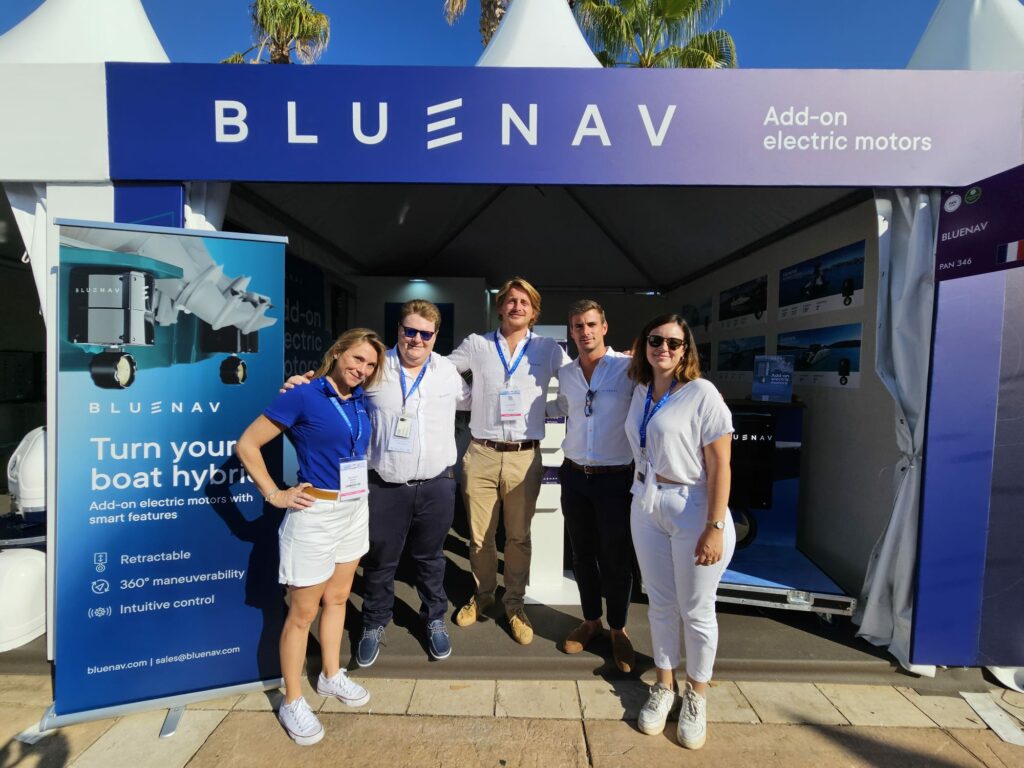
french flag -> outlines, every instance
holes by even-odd
[[[997,246],[997,263],[1000,264],[1024,260],[1022,257],[1022,250],[1024,250],[1024,241],[1017,241]]]

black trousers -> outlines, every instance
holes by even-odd
[[[559,471],[562,509],[572,546],[573,568],[580,594],[584,619],[595,620],[602,618],[602,595],[607,602],[607,622],[612,629],[622,629],[625,625],[632,588],[634,554],[630,529],[630,515],[632,472],[628,471],[589,475],[564,463]]]
[[[390,623],[393,614],[395,573],[403,551],[407,549],[416,569],[416,588],[421,601],[420,614],[424,622],[444,618],[448,610],[448,600],[444,589],[445,561],[443,546],[453,521],[455,496],[455,481],[450,470],[435,478],[417,485],[393,484],[384,482],[374,471],[369,474],[369,528],[370,550],[361,560],[363,571],[363,628],[383,627]]]

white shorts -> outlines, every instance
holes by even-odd
[[[288,510],[279,529],[279,551],[280,555],[279,582],[293,587],[303,587],[324,583],[333,575],[336,564],[356,561],[369,550],[369,511],[367,496],[338,502],[319,500],[304,510]]]

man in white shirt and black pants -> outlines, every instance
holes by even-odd
[[[382,381],[368,393],[373,426],[369,454],[370,549],[361,561],[363,572],[363,633],[355,655],[359,666],[371,666],[378,657],[385,629],[392,619],[395,573],[403,551],[407,551],[416,568],[416,586],[421,602],[420,614],[426,629],[429,654],[436,659],[446,658],[452,651],[445,623],[449,603],[443,584],[446,560],[442,549],[453,520],[455,495],[454,465],[457,455],[454,431],[455,409],[469,409],[469,388],[450,361],[432,352],[441,320],[439,309],[429,301],[413,300],[401,306],[397,345],[384,356]]]
[[[631,358],[604,345],[608,328],[603,307],[589,298],[572,304],[569,313],[569,330],[580,356],[558,371],[559,391],[557,402],[549,412],[567,417],[566,436],[562,446],[565,459],[559,473],[561,488],[561,506],[572,545],[574,573],[580,593],[584,621],[567,636],[562,648],[569,654],[581,652],[602,630],[602,595],[606,599],[614,662],[621,672],[631,672],[635,667],[635,653],[624,628],[631,596],[634,557],[630,529],[630,514],[633,454],[623,429],[634,386],[628,375]]]
[[[528,281],[517,277],[504,284],[495,298],[501,323],[498,331],[468,336],[448,358],[460,372],[472,371],[471,444],[463,459],[463,485],[470,526],[470,561],[475,583],[475,595],[455,616],[457,626],[471,626],[493,602],[497,583],[497,552],[495,540],[499,511],[503,514],[505,531],[504,566],[505,591],[504,605],[512,638],[523,645],[533,641],[533,629],[523,607],[531,560],[530,528],[544,471],[539,444],[544,435],[547,392],[551,379],[570,358],[554,339],[534,335],[531,330],[540,314],[540,295]]]

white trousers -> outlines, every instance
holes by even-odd
[[[658,484],[646,510],[641,495],[635,493],[631,511],[631,528],[634,545],[649,602],[648,612],[655,665],[662,669],[676,669],[680,663],[680,621],[684,628],[686,674],[696,682],[710,682],[718,641],[718,630],[715,608],[717,586],[735,550],[736,533],[731,516],[727,514],[722,559],[712,566],[696,566],[694,551],[700,536],[706,528],[708,507],[706,486]]]

